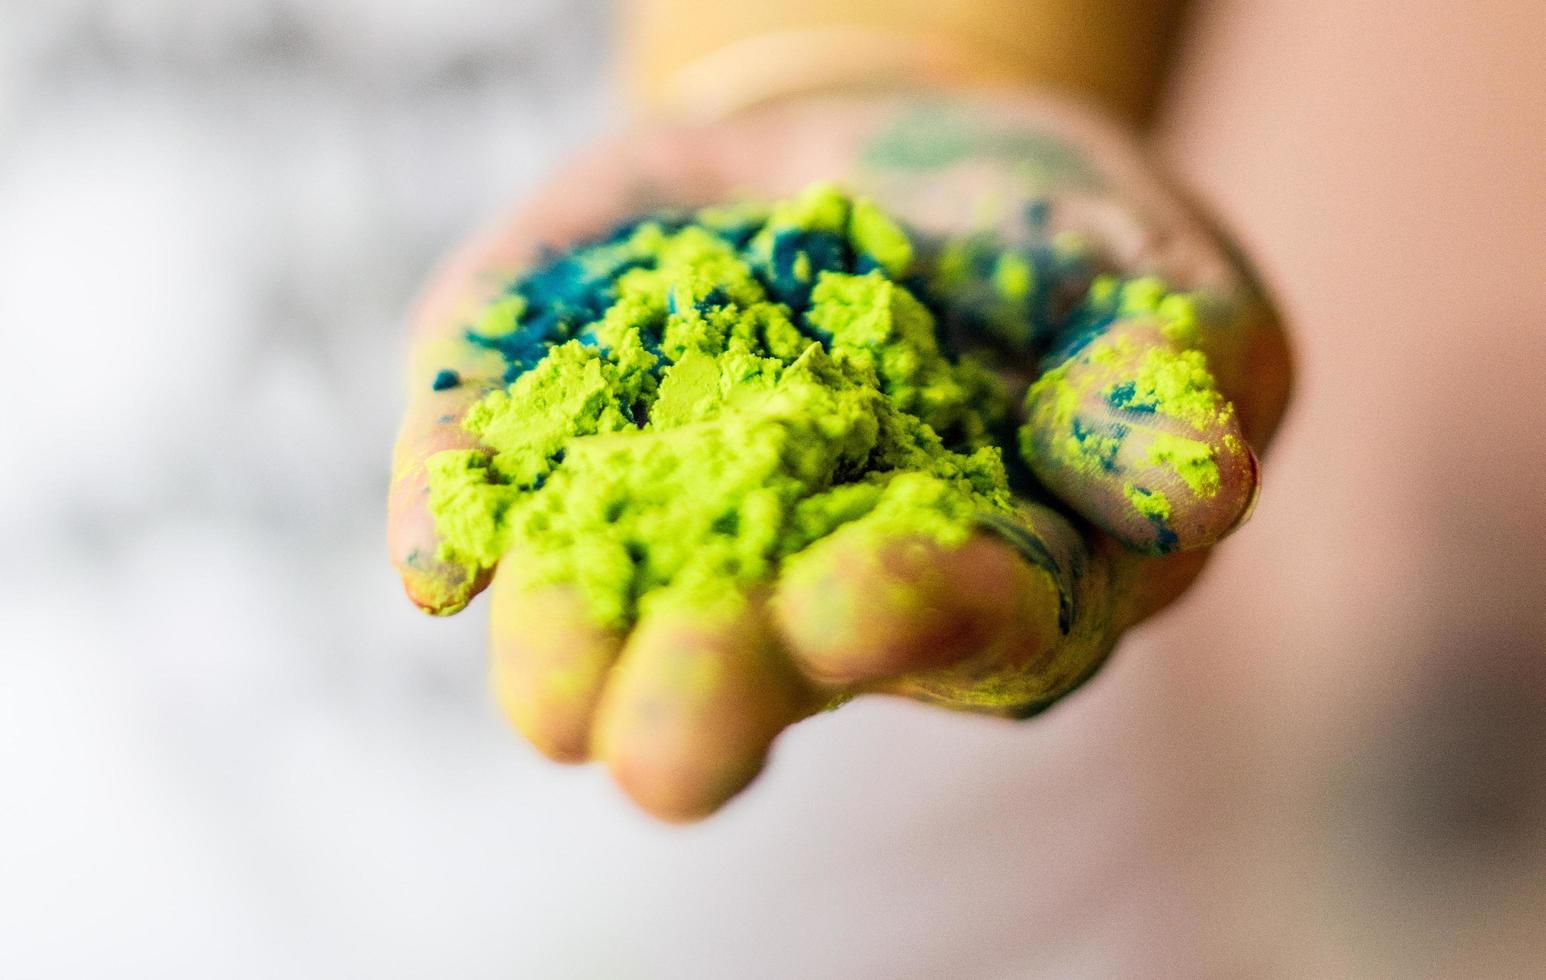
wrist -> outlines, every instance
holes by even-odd
[[[956,4],[909,0],[885,4],[800,0],[777,4],[729,4],[699,0],[628,0],[624,46],[628,94],[637,108],[649,112],[711,120],[784,98],[838,91],[952,90],[1030,86],[1063,92],[1135,124],[1145,121],[1156,99],[1180,5],[1176,0],[985,0]]]
[[[835,92],[881,92],[951,90],[1003,86],[1023,81],[1015,66],[962,49],[948,41],[902,30],[859,27],[815,27],[773,31],[735,39],[655,74],[634,90],[641,109],[697,119],[718,119],[784,99]]]

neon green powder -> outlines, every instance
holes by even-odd
[[[1010,485],[995,438],[1008,418],[1009,395],[982,366],[941,352],[934,317],[903,282],[914,259],[908,236],[878,209],[824,186],[772,208],[719,208],[685,222],[651,221],[548,265],[491,308],[477,340],[507,355],[510,384],[479,401],[463,423],[489,451],[447,451],[430,458],[431,506],[443,543],[440,557],[475,572],[504,559],[532,584],[567,584],[580,590],[598,622],[623,627],[655,603],[712,601],[745,585],[769,579],[781,565],[841,526],[925,535],[946,543],[963,541],[984,513],[1011,511]]]

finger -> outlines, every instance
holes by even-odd
[[[461,425],[468,408],[501,384],[506,365],[496,352],[468,340],[467,334],[485,314],[486,306],[507,286],[516,263],[534,248],[530,238],[504,228],[484,235],[445,262],[420,300],[413,320],[408,370],[409,399],[394,448],[393,474],[388,496],[388,551],[410,598],[426,612],[445,616],[461,610],[487,584],[492,570],[464,560],[446,560],[431,509],[429,460],[437,454],[453,450],[477,451],[479,441]]]
[[[460,424],[467,407],[481,396],[482,390],[472,384],[442,391],[427,391],[416,398],[405,415],[394,451],[393,474],[388,496],[387,538],[389,554],[401,577],[407,594],[422,610],[442,616],[459,611],[487,583],[487,575],[463,563],[444,561],[429,504],[430,487],[427,460],[438,453],[449,450],[476,450],[476,440]]]
[[[645,810],[665,820],[684,822],[702,818],[720,807],[756,776],[777,733],[815,708],[815,694],[802,684],[780,647],[760,601],[739,597],[707,608],[656,604],[637,625],[604,692],[596,726],[596,750],[623,789]]]
[[[1249,518],[1259,486],[1258,462],[1243,434],[1233,406],[1219,393],[1202,352],[1185,348],[1168,336],[1157,317],[1144,315],[1121,320],[1061,364],[1044,373],[1031,387],[1027,397],[1027,421],[1021,432],[1021,452],[1040,481],[1070,507],[1132,549],[1156,555],[1202,547],[1218,540]]]
[[[508,566],[496,575],[491,592],[491,680],[496,699],[509,721],[540,751],[556,761],[575,763],[589,759],[592,724],[607,675],[623,644],[621,635],[595,624],[577,593],[560,587],[530,588]]]
[[[1061,589],[1048,570],[1029,563],[1003,539],[987,534],[976,535],[962,545],[946,546],[926,537],[901,537],[877,543],[866,529],[857,527],[826,539],[787,569],[774,601],[776,622],[798,666],[811,678],[823,684],[850,686],[897,675],[946,667],[975,655],[1011,636],[1027,647],[1047,646],[1058,637]]]
[[[1013,518],[994,518],[990,526],[1004,547],[1013,549],[1021,565],[1044,573],[1031,590],[1021,594],[1018,614],[974,654],[951,665],[911,673],[879,682],[870,689],[916,698],[950,708],[1022,718],[1038,713],[1070,693],[1095,672],[1111,649],[1119,632],[1114,610],[1109,564],[1103,551],[1089,548],[1083,535],[1061,515],[1041,505],[1025,504]],[[1053,627],[1045,625],[1049,605],[1058,611]],[[1049,602],[1049,587],[1055,589],[1055,599]]]

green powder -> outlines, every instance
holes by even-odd
[[[718,208],[686,220],[650,220],[544,267],[491,307],[471,337],[507,356],[509,385],[478,402],[464,421],[488,452],[443,452],[430,459],[431,507],[443,542],[441,557],[475,572],[502,560],[515,563],[526,582],[575,586],[601,624],[625,627],[645,609],[664,602],[707,603],[762,580],[840,527],[923,535],[947,544],[964,541],[984,514],[1012,511],[1010,487],[996,439],[1008,420],[1010,396],[981,365],[942,352],[933,313],[905,283],[915,257],[908,236],[874,206],[823,186],[773,208]]]
[[[794,199],[769,205],[750,202],[643,220],[548,260],[516,281],[469,326],[466,339],[504,366],[503,383],[471,408],[463,424],[484,449],[440,453],[429,460],[430,504],[442,542],[439,558],[466,570],[468,582],[500,561],[531,584],[575,587],[600,625],[625,627],[659,603],[713,603],[769,580],[830,534],[915,535],[953,545],[1015,506],[1001,445],[1019,448],[1016,491],[1036,494],[1035,479],[1066,474],[1112,490],[1119,516],[1086,506],[1080,512],[1131,547],[1163,553],[1180,545],[1172,526],[1220,492],[1222,477],[1211,433],[1227,430],[1234,417],[1194,343],[1213,312],[1202,295],[1172,292],[1155,278],[1122,279],[1106,270],[1088,242],[1051,232],[1040,209],[1027,214],[1033,237],[1014,246],[981,234],[918,244],[874,205],[822,184]],[[977,355],[1012,369],[1039,363],[1016,441],[1015,394]],[[1132,319],[1155,323],[1164,342],[1152,345],[1110,332],[1112,324]],[[968,355],[946,350],[941,337],[973,347]],[[461,384],[461,373],[437,374],[436,386]],[[1245,452],[1232,436],[1221,443],[1228,454]]]
[[[1147,518],[1162,521],[1170,520],[1171,508],[1168,500],[1163,493],[1140,488],[1129,482],[1124,485],[1124,493],[1139,514]]]

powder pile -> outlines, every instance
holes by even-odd
[[[1029,255],[962,240],[922,260],[905,232],[872,204],[822,184],[789,202],[707,209],[688,216],[644,218],[600,241],[551,257],[511,285],[468,332],[469,341],[501,354],[506,367],[502,385],[473,406],[463,424],[488,451],[443,451],[430,459],[431,506],[443,543],[440,557],[475,573],[505,559],[531,584],[564,584],[578,589],[597,622],[622,628],[659,603],[713,603],[772,577],[829,534],[924,535],[946,544],[963,541],[984,519],[1013,512],[1013,492],[1027,490],[1024,469],[1000,447],[1015,447],[1014,395],[976,351],[960,355],[952,324],[1022,357],[1086,344],[1122,310],[1124,285],[1096,277],[1077,243]]]

